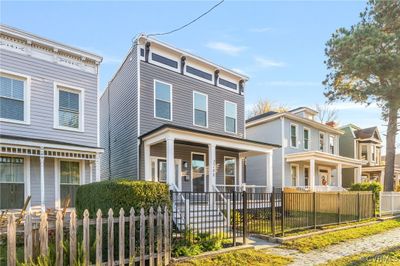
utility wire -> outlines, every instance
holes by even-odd
[[[222,0],[216,4],[207,11],[196,18],[188,23],[180,27],[170,31],[161,33],[156,33],[146,35],[149,37],[152,36],[156,36],[167,35],[178,31],[183,29],[188,26],[192,24],[209,13],[214,9],[220,5],[225,1],[223,0]]]

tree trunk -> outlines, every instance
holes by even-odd
[[[386,140],[386,147],[385,168],[384,191],[393,191],[394,187],[394,177],[395,155],[395,150],[396,152],[395,146],[397,130],[397,126],[398,108],[390,106],[388,117],[388,124]]]

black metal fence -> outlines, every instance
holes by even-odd
[[[203,193],[187,192],[172,192],[173,208],[172,216],[174,225],[172,236],[176,239],[194,240],[199,237],[207,238],[216,237],[232,240],[234,246],[240,236],[244,243],[248,234],[259,234],[271,236],[282,235],[290,231],[311,228],[316,228],[324,225],[337,224],[371,218],[374,216],[374,200],[372,192],[286,192],[273,190],[273,193],[253,193],[232,191],[228,192],[207,192]]]

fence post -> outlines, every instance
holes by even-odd
[[[119,265],[125,265],[125,213],[123,209],[124,208],[121,208],[119,214]]]
[[[341,222],[341,207],[340,209],[341,205],[341,194],[342,193],[338,192],[338,196],[337,200],[338,204],[338,224],[342,223]]]
[[[165,265],[168,265],[170,261],[170,251],[171,253],[170,244],[170,233],[169,231],[170,227],[170,223],[169,214],[167,206],[165,206],[164,209],[164,235],[165,253]]]
[[[24,255],[25,263],[30,263],[32,258],[33,245],[32,238],[32,224],[31,213],[29,210],[28,212],[25,219],[24,230],[24,251],[25,249]]]
[[[96,266],[100,266],[102,263],[102,213],[100,209],[98,209],[96,217]]]
[[[8,216],[7,235],[7,266],[15,266],[17,261],[16,260],[16,225],[15,218],[14,214],[12,214]]]
[[[377,200],[374,192],[372,192],[371,196],[372,194],[372,217],[376,217],[376,204]]]
[[[276,222],[276,218],[275,201],[275,192],[273,187],[270,199],[271,209],[271,231],[274,238],[275,236],[276,232],[275,230]]]
[[[135,211],[133,207],[132,206],[130,210],[129,225],[129,261],[135,261],[136,254],[135,253],[135,235],[136,231],[135,222]]]
[[[281,232],[283,238],[284,235],[284,231],[285,233],[284,229],[285,221],[284,222],[285,216],[285,194],[283,189],[282,187],[281,194]]]
[[[143,266],[145,265],[145,217],[144,210],[145,209],[141,208],[140,213],[140,265]]]
[[[236,216],[236,193],[233,189],[232,193],[233,199],[232,197],[233,204],[233,208],[232,225],[233,241],[233,246],[236,246],[236,229],[237,225]]]
[[[316,193],[314,190],[313,195],[313,213],[314,225],[314,229],[318,228],[317,227],[317,216],[316,205],[317,207],[316,200]]]
[[[391,198],[391,213],[393,216],[395,211],[394,208],[394,196],[395,196],[394,192],[391,192],[391,196],[390,194]]]
[[[230,222],[231,214],[231,202],[229,198],[227,200],[227,225],[229,229],[231,222],[231,220]]]
[[[110,266],[114,266],[114,225],[113,210],[110,208],[108,212],[108,265]]]
[[[190,226],[190,203],[189,199],[185,199],[185,230],[188,231]]]
[[[358,192],[357,197],[358,215],[358,221],[361,221],[361,210],[360,206],[361,208],[360,201],[360,192]]]
[[[84,265],[89,265],[90,263],[90,244],[89,225],[89,213],[87,209],[84,211],[83,224],[83,251],[84,261]]]
[[[58,266],[62,266],[63,264],[63,215],[61,210],[58,210],[56,216],[56,265]]]
[[[70,244],[70,265],[75,265],[76,259],[77,250],[76,233],[77,232],[76,228],[76,212],[77,211],[73,210],[72,211],[70,214],[70,230],[69,234]]]
[[[247,192],[245,191],[243,191],[243,244],[247,244],[247,229],[248,223],[247,218]]]
[[[149,241],[148,239],[149,247],[149,265],[152,266],[154,265],[154,210],[152,206],[149,211],[148,223],[149,229]]]
[[[162,213],[160,205],[157,209],[157,266],[161,266],[162,264]]]
[[[39,236],[40,248],[40,255],[45,256],[43,257],[47,256],[48,250],[48,228],[47,213],[44,211],[42,211],[40,218]]]

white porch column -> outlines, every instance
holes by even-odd
[[[93,183],[93,161],[89,161],[89,182],[92,183]],[[97,166],[96,168],[96,176],[97,174]],[[96,177],[96,182],[97,180],[97,175]]]
[[[174,153],[174,138],[168,137],[166,139],[166,151],[167,171],[167,184],[169,184],[170,188],[171,188],[175,181],[175,172]]]
[[[151,167],[150,150],[150,145],[144,143],[144,162],[145,180],[148,181],[152,181],[151,171]]]
[[[40,196],[41,208],[43,212],[45,209],[45,193],[44,176],[44,158],[45,160],[44,153],[44,147],[41,147],[40,150]]]
[[[340,162],[337,166],[337,185],[338,187],[342,187],[342,165]]]
[[[237,186],[238,184],[240,190],[242,188],[243,178],[243,162],[244,158],[239,152],[238,165],[238,181]]]
[[[216,145],[214,144],[209,144],[208,146],[209,150],[208,148],[209,168],[209,175],[208,190],[209,192],[213,192],[216,185]]]
[[[356,183],[360,183],[361,181],[362,170],[361,166],[358,166],[357,169],[357,173],[355,179],[356,179]]]
[[[101,180],[101,176],[100,167],[101,169],[100,162],[100,153],[98,153],[96,154],[95,165],[95,181],[98,182]],[[90,172],[92,175],[92,167],[93,167],[91,164],[91,168]],[[92,180],[91,181],[92,183]]]
[[[266,168],[267,183],[266,181],[267,189],[267,193],[271,193],[273,189],[273,165],[272,152],[269,152],[267,155],[266,165],[267,169]]]
[[[315,159],[310,159],[310,171],[309,176],[310,174],[309,185],[312,190],[313,190],[315,186]]]

